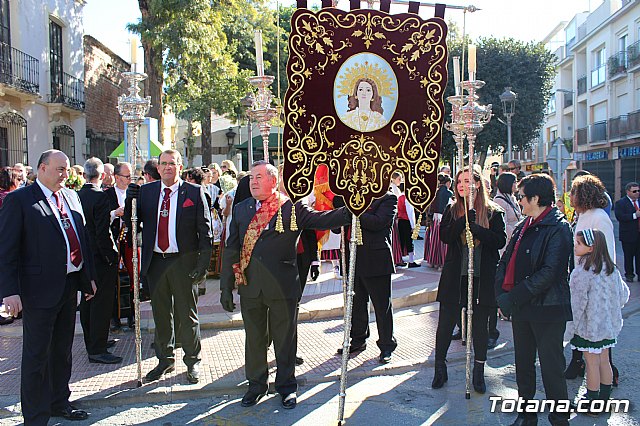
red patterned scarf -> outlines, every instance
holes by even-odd
[[[257,210],[248,227],[243,242],[240,258],[240,262],[233,264],[233,268],[235,276],[236,285],[248,285],[244,272],[250,262],[253,250],[261,234],[278,210],[288,199],[284,194],[275,193],[271,196],[262,202],[259,209]]]

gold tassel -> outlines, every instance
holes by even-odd
[[[283,233],[284,231],[282,215],[282,211],[281,206],[278,210],[277,218],[276,222],[275,229],[278,233]]]
[[[295,205],[292,203],[291,217],[290,230],[294,232],[298,231],[297,221],[296,216]]]
[[[363,245],[363,238],[362,231],[359,218],[356,218],[356,230],[355,228],[356,244],[359,245]]]
[[[412,238],[413,240],[417,240],[419,236],[419,232],[421,227],[422,217],[422,211],[419,215],[418,220],[415,227],[414,228],[412,234]]]

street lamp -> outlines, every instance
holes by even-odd
[[[247,118],[247,134],[248,164],[249,168],[253,163],[253,157],[252,134],[250,111],[253,106],[255,99],[254,94],[250,92],[240,100],[242,106],[245,107],[245,110]]]
[[[227,138],[228,146],[231,147],[234,145],[235,137],[236,137],[236,133],[231,126],[228,130],[225,134],[225,135]]]
[[[515,113],[515,104],[517,99],[517,95],[515,92],[511,91],[511,87],[505,87],[505,92],[500,95],[499,97],[501,101],[503,109],[503,113],[507,120],[507,132],[508,130],[507,141],[508,144],[507,149],[507,158],[508,162],[512,160],[512,146],[511,125],[511,121],[512,117]]]

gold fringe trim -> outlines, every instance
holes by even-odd
[[[355,228],[356,244],[359,245],[363,245],[363,238],[362,231],[359,218],[356,218],[356,230]]]
[[[278,210],[277,218],[276,222],[275,229],[278,233],[283,233],[284,231],[282,215],[282,210],[281,206]]]
[[[294,232],[298,231],[298,229],[296,215],[295,205],[292,203],[291,217],[290,230]]]
[[[412,238],[413,240],[417,240],[419,236],[419,232],[421,227],[422,217],[422,211],[419,215],[418,219],[412,233]]]

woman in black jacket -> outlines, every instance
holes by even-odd
[[[506,236],[503,210],[489,199],[480,174],[474,168],[473,178],[476,190],[473,209],[468,211],[470,226],[474,239],[474,299],[472,329],[475,361],[473,371],[473,387],[479,393],[487,392],[484,380],[484,364],[486,360],[488,335],[487,323],[490,310],[496,306],[493,286],[497,264],[499,259],[498,250],[505,246]],[[455,202],[445,209],[440,227],[440,238],[448,247],[444,265],[439,284],[437,299],[440,303],[439,316],[436,336],[435,373],[431,388],[441,388],[448,379],[446,363],[446,355],[452,339],[452,333],[460,312],[460,308],[467,305],[468,291],[468,249],[465,236],[465,199],[469,184],[469,169],[466,168],[456,174]]]
[[[497,303],[503,315],[512,317],[512,324],[515,354],[516,378],[519,396],[525,400],[532,400],[536,392],[536,376],[535,365],[537,352],[540,363],[546,400],[567,400],[567,388],[564,376],[565,360],[563,350],[563,337],[567,321],[571,321],[571,301],[568,280],[568,266],[573,247],[571,227],[560,211],[552,205],[555,199],[555,186],[547,174],[535,174],[523,178],[518,184],[518,198],[524,215],[529,216],[517,225],[498,266],[495,284]],[[513,425],[537,425],[537,413],[520,413]],[[549,420],[552,425],[568,425],[568,413],[550,412]]]

